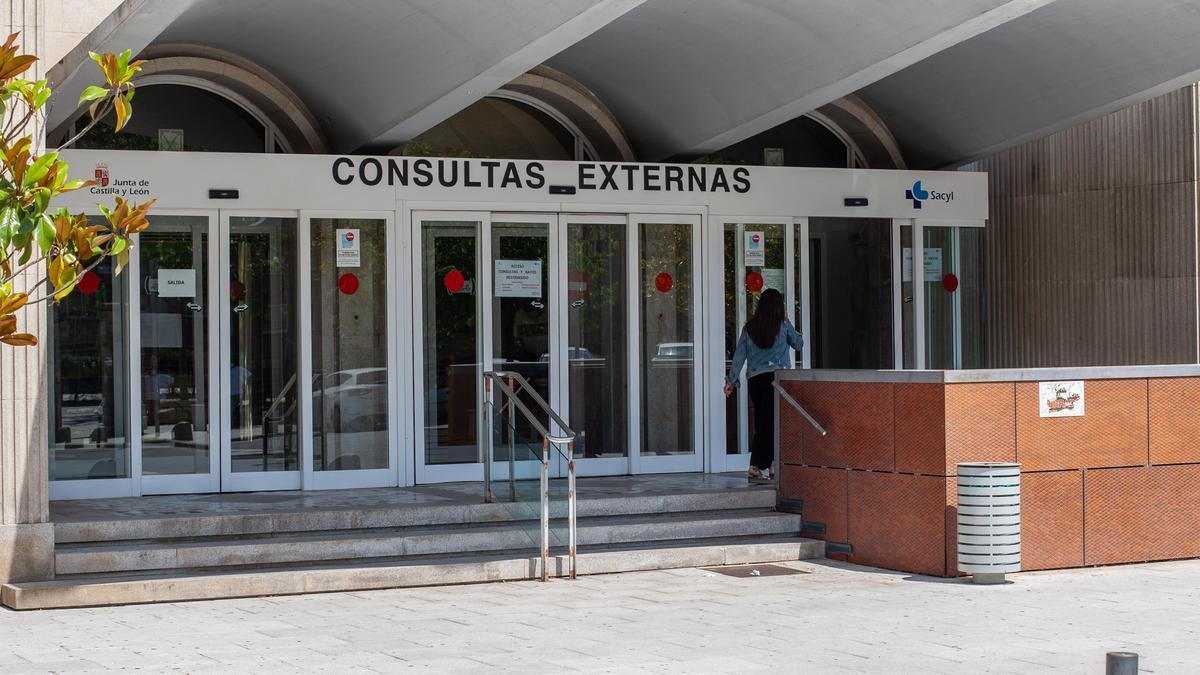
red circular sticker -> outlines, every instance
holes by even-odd
[[[959,279],[954,273],[948,273],[943,277],[942,282],[943,288],[948,292],[952,293],[956,291],[959,285]]]
[[[665,272],[660,272],[655,279],[655,285],[658,291],[665,293],[669,292],[673,286],[673,279],[671,275]]]
[[[756,271],[751,271],[746,275],[745,284],[746,288],[749,292],[756,293],[762,291],[764,284],[764,280],[762,274]]]
[[[346,295],[352,295],[356,293],[359,288],[359,281],[356,275],[352,273],[345,273],[340,276],[338,280],[338,287],[341,292]]]
[[[87,296],[94,294],[99,289],[101,282],[100,276],[93,271],[87,271],[78,282],[76,287],[82,293]]]
[[[444,275],[443,283],[446,289],[451,293],[458,293],[465,287],[465,279],[462,273],[456,269],[452,269]]]
[[[235,280],[230,282],[230,295],[232,300],[236,301],[240,301],[244,299],[246,295],[246,287],[244,283]]]

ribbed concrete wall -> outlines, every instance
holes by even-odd
[[[962,169],[989,172],[990,217],[985,240],[987,307],[984,320],[986,367],[1069,366],[1197,362],[1196,193],[1196,89],[1194,85],[967,165]]]

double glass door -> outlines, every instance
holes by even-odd
[[[506,478],[510,465],[524,477],[535,475],[529,467],[541,451],[541,436],[519,415],[500,414],[484,429],[482,373],[486,371],[513,372],[524,378],[577,432],[574,451],[580,475],[619,475],[633,472],[694,471],[702,468],[697,420],[698,381],[694,361],[698,323],[694,261],[698,259],[698,218],[691,216],[653,216],[426,212],[413,214],[416,335],[421,336],[415,353],[420,379],[417,394],[419,414],[416,482],[481,479],[481,438],[492,433],[494,476]],[[527,408],[542,416],[537,407],[527,399]],[[561,474],[565,467],[556,459],[555,472]],[[554,430],[543,415],[540,423]]]
[[[134,463],[142,494],[393,485],[395,463],[391,435],[394,400],[388,339],[394,319],[388,305],[388,216],[344,218],[316,214],[199,212],[190,214],[151,216],[151,227],[140,235],[130,273],[137,281],[132,302],[137,341],[131,370],[141,373],[136,391]]]

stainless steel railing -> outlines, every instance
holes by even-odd
[[[484,394],[484,441],[482,445],[484,472],[484,501],[490,504],[493,500],[492,485],[492,448],[491,417],[494,413],[507,414],[510,429],[508,455],[510,500],[516,501],[515,432],[515,417],[518,412],[542,438],[542,451],[540,473],[540,534],[541,574],[542,582],[549,579],[550,532],[550,497],[549,486],[550,446],[554,445],[567,461],[567,479],[568,483],[567,504],[569,574],[570,579],[576,579],[577,530],[576,525],[576,479],[573,451],[575,433],[521,374],[511,371],[490,371],[483,374]],[[520,398],[520,393],[525,394],[559,432],[553,434]]]
[[[775,381],[771,384],[779,396],[798,412],[819,432],[821,436],[828,436],[827,430],[810,415],[808,411],[804,408]]]

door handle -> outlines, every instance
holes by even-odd
[[[232,309],[235,312],[242,312],[246,310],[249,306],[245,303],[240,303]]]
[[[576,308],[579,307],[583,306],[585,302],[585,301],[581,299],[571,302],[571,306]]]
[[[187,308],[195,312],[199,312],[203,309],[201,305],[193,302],[186,303]]]
[[[531,305],[535,308],[540,310],[545,308],[545,304],[539,301],[535,300],[531,301]]]

